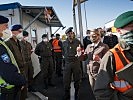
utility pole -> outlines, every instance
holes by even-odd
[[[88,30],[87,19],[86,12],[85,1],[84,4],[84,8],[85,16],[86,28],[86,32]]]
[[[81,5],[80,0],[77,0],[78,12],[79,25],[79,30],[80,36],[80,40],[83,46],[83,29],[82,22],[81,9]]]
[[[75,10],[75,6],[73,6],[73,21],[74,27],[74,31],[76,35],[77,38],[77,26],[76,21]]]

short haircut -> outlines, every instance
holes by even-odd
[[[90,31],[90,36],[92,32],[98,35],[98,36],[102,36],[101,35],[98,29],[94,29]]]

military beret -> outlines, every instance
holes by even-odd
[[[60,36],[60,34],[56,34],[56,38],[58,36]]]
[[[73,27],[69,27],[65,32],[66,35],[67,33],[72,32]]]
[[[42,38],[46,38],[47,36],[47,34],[43,34],[42,37]]]
[[[54,37],[54,34],[51,34],[51,37]]]
[[[15,26],[14,24],[11,28],[11,31],[16,31],[20,29],[23,29],[22,26],[23,25],[17,24]]]
[[[9,21],[9,19],[1,15],[0,16],[0,24],[8,23]]]
[[[133,11],[128,11],[122,14],[117,17],[114,23],[114,27],[119,28],[121,28],[127,25],[132,22],[133,22]]]
[[[26,31],[23,31],[23,36],[28,36],[30,34]]]

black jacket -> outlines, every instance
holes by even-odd
[[[83,40],[84,48],[85,50],[87,46],[87,45],[92,43],[88,37],[87,35]]]
[[[12,85],[18,86],[22,86],[26,84],[26,80],[22,75],[18,73],[18,71],[17,67],[13,64],[12,65],[11,59],[5,47],[1,44],[0,45],[0,76],[8,83]]]
[[[112,34],[111,36],[105,36],[103,40],[103,43],[107,44],[111,50],[117,43],[118,45],[118,40],[117,36]]]

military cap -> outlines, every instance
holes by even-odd
[[[51,34],[51,37],[55,36],[53,35],[55,34]]]
[[[0,16],[0,24],[8,23],[9,21],[9,19],[1,15]]]
[[[66,35],[67,33],[72,32],[73,27],[69,27],[65,32]]]
[[[60,34],[56,34],[56,38],[58,36],[60,36]]]
[[[13,25],[11,28],[11,31],[16,31],[20,29],[23,29],[22,25],[18,24],[15,24],[17,25]]]
[[[133,22],[133,11],[128,11],[122,14],[117,17],[114,23],[114,27],[119,28],[121,28],[127,25],[132,22]]]
[[[43,34],[42,37],[42,38],[46,38],[47,36],[47,34]]]
[[[23,36],[28,36],[30,34],[26,31],[23,31]]]

